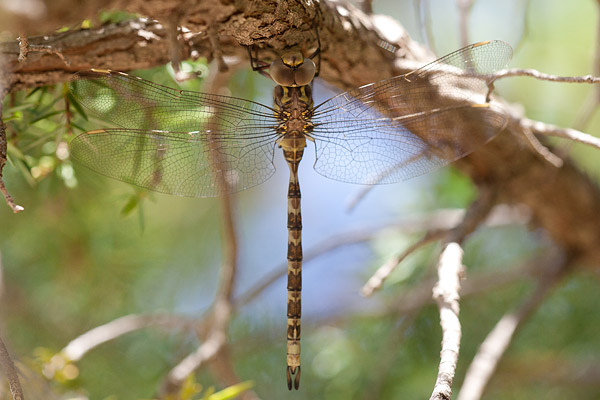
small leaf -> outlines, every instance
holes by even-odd
[[[231,386],[212,395],[208,397],[208,400],[226,400],[235,398],[243,392],[250,389],[254,386],[254,381],[246,381],[235,385]]]
[[[139,197],[136,195],[131,195],[128,201],[122,209],[121,212],[122,215],[125,216],[129,215],[139,204]]]
[[[60,114],[64,112],[64,110],[56,110],[43,115],[41,115],[37,117],[30,121],[31,125],[32,124],[41,120],[46,119],[54,115]]]
[[[67,95],[67,98],[70,103],[82,117],[86,120],[88,120],[88,117],[84,109],[79,102],[73,95],[71,91],[68,91],[66,95]]]

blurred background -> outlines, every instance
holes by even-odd
[[[5,99],[4,114],[11,140],[4,179],[15,200],[26,209],[15,216],[7,206],[0,206],[0,267],[2,335],[18,363],[33,371],[76,337],[93,328],[128,314],[169,313],[192,318],[201,316],[210,305],[217,288],[222,253],[219,202],[215,199],[191,199],[139,191],[131,186],[102,177],[70,161],[66,145],[82,129],[98,128],[98,122],[75,119],[72,134],[66,127],[62,85],[13,94]],[[417,221],[440,211],[464,208],[475,198],[475,190],[469,180],[449,168],[400,184],[376,187],[350,212],[347,205],[363,188],[328,180],[312,170],[314,152],[309,145],[300,169],[305,254],[343,233],[377,231],[369,240],[338,247],[305,263],[303,289],[302,376],[301,391],[289,393],[285,384],[286,277],[276,280],[235,314],[230,333],[231,353],[239,378],[254,381],[254,390],[262,399],[415,399],[428,397],[436,378],[441,336],[437,307],[431,302],[404,307],[396,302],[435,275],[437,245],[429,246],[407,258],[387,281],[383,290],[366,299],[358,291],[375,269],[422,236],[423,232],[396,221]],[[600,399],[599,274],[584,271],[573,274],[554,290],[514,339],[486,393],[485,399]],[[501,38],[516,49],[510,67],[533,68],[550,74],[574,76],[592,74],[600,7],[596,1],[524,0],[475,0],[469,20],[469,42]],[[93,399],[134,399],[151,397],[167,372],[198,345],[194,331],[178,327],[144,329],[104,344],[87,354],[69,374],[53,380],[56,392]],[[287,245],[286,215],[288,170],[279,151],[275,151],[277,172],[268,182],[233,196],[239,247],[239,271],[234,293],[239,298],[285,265]],[[553,247],[543,232],[531,231],[521,224],[481,228],[466,241],[464,262],[470,277],[496,277]],[[517,307],[532,289],[533,282],[525,274],[471,293],[461,301],[462,346],[455,386],[456,392],[479,345],[503,314]],[[497,83],[497,93],[510,102],[522,105],[526,117],[566,127],[581,124],[581,110],[594,89],[589,85],[542,82],[527,78],[510,78]],[[374,1],[374,12],[393,16],[420,42],[429,44],[439,57],[460,47],[457,2],[442,0],[423,1]],[[228,87],[231,95],[271,104],[273,83],[246,68],[234,75]],[[574,144],[567,149],[578,165],[594,180],[600,181],[598,151]],[[178,87],[168,67],[134,73],[157,83]],[[205,388],[219,385],[208,368],[201,369],[196,380]],[[600,131],[600,120],[596,116],[577,128],[594,135]],[[180,84],[185,89],[202,90],[202,80]],[[330,93],[316,83],[316,99],[326,100]],[[197,70],[210,70],[200,62],[187,65]]]

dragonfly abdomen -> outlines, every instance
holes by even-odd
[[[284,156],[290,170],[290,177],[288,191],[288,255],[288,270],[287,331],[287,381],[288,387],[298,389],[300,376],[301,301],[302,279],[302,241],[301,196],[298,178],[298,167],[302,158],[307,139],[312,131],[313,126],[311,120],[313,103],[310,85],[297,87],[276,86],[274,94],[274,104],[280,118],[278,146],[282,148]]]
[[[302,229],[300,201],[301,203],[301,196],[297,173],[299,162],[302,156],[303,150],[289,151],[284,149],[284,155],[290,169],[290,178],[288,190],[288,250],[287,254],[288,266],[288,282],[287,287],[288,291],[287,308],[287,377],[288,389],[292,388],[292,376],[295,375],[294,386],[297,390],[299,385],[300,371],[300,349],[301,327],[301,301],[302,279],[302,252],[301,233]]]

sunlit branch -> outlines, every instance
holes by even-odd
[[[440,324],[442,328],[442,347],[440,353],[440,362],[436,382],[430,400],[445,400],[451,398],[453,381],[455,376],[459,353],[461,334],[461,326],[459,318],[459,292],[461,287],[460,282],[464,275],[464,267],[462,263],[463,251],[460,244],[471,233],[486,219],[496,201],[496,191],[492,187],[480,186],[479,198],[471,204],[467,211],[461,224],[448,233],[445,246],[439,258],[438,267],[438,281],[433,289],[433,296],[438,305],[440,316]]]
[[[397,256],[389,260],[376,271],[361,289],[360,292],[365,297],[371,296],[373,292],[381,288],[385,280],[405,258],[417,250],[426,245],[437,240],[441,239],[447,235],[448,230],[433,230],[426,232],[425,236],[408,247],[407,249]]]
[[[539,278],[536,288],[529,298],[515,311],[504,315],[484,340],[467,371],[463,384],[458,396],[458,400],[477,400],[481,398],[487,385],[496,369],[498,364],[512,340],[516,331],[539,306],[550,291],[562,278],[568,269],[569,263],[565,258],[553,253],[551,258],[549,257],[545,260],[549,265],[545,265],[545,269],[539,268],[545,274]]]
[[[539,80],[557,82],[580,83],[595,84],[600,83],[600,77],[590,75],[580,76],[559,76],[545,73],[532,69],[521,69],[515,68],[513,69],[506,69],[498,71],[491,76],[491,83],[503,78],[519,76],[525,76],[532,77]]]
[[[542,158],[555,167],[558,168],[562,167],[563,161],[560,157],[551,152],[548,148],[541,143],[533,133],[530,128],[524,126],[522,131],[525,138],[531,146],[533,150],[537,152]]]
[[[199,329],[199,322],[189,318],[167,314],[132,314],[121,317],[92,329],[74,339],[65,347],[60,352],[67,360],[76,362],[83,358],[89,351],[105,343],[137,330],[155,326],[161,326],[171,329],[175,328],[188,330],[195,329]]]
[[[361,294],[365,296],[369,296],[376,290],[380,289],[384,282],[400,263],[407,257],[415,251],[427,244],[444,238],[448,241],[462,241],[464,237],[475,230],[489,216],[493,202],[493,196],[490,190],[482,188],[479,199],[470,206],[461,223],[448,228],[428,230],[424,237],[410,246],[404,252],[390,260],[380,267],[364,286],[361,290]]]
[[[15,366],[13,361],[1,337],[0,338],[0,365],[2,366],[2,370],[6,376],[8,381],[13,400],[24,400],[23,391],[19,379],[18,373]]]
[[[459,354],[461,334],[461,328],[459,318],[459,300],[460,280],[464,272],[462,262],[463,250],[457,242],[452,242],[447,244],[440,256],[438,266],[438,281],[433,290],[433,295],[438,304],[440,312],[440,322],[442,329],[442,347],[440,353],[440,362],[436,382],[430,400],[445,400],[451,398],[453,381]]]
[[[535,134],[560,137],[568,139],[594,147],[600,149],[600,138],[569,128],[561,128],[554,125],[532,120],[524,118],[519,121],[522,127],[529,129]]]

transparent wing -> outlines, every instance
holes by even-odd
[[[104,175],[156,191],[184,196],[209,197],[245,189],[263,182],[274,173],[273,157],[275,144],[277,120],[272,109],[255,102],[230,97],[173,89],[122,73],[110,71],[91,71],[77,74],[70,81],[70,89],[78,101],[102,118],[124,128],[95,130],[78,136],[71,143],[73,157],[84,165]],[[228,187],[218,186],[217,174],[223,174]]]
[[[492,138],[506,125],[507,117],[497,108],[485,102],[489,74],[505,66],[511,58],[512,48],[500,40],[471,45],[448,55],[410,73],[354,89],[329,99],[315,108],[313,121],[315,126],[312,136],[315,140],[317,158],[314,168],[321,174],[331,179],[360,184],[393,183],[426,173],[466,155]]]
[[[239,140],[235,142],[229,138],[225,144],[219,139],[211,138],[207,135],[192,135],[188,132],[154,131],[115,128],[92,131],[77,136],[71,143],[72,154],[76,160],[97,172],[110,177],[159,192],[191,197],[210,197],[228,192],[239,191],[263,182],[271,176],[274,170],[272,162],[274,143],[270,137],[260,140]],[[222,187],[218,174],[222,174],[227,187]]]

